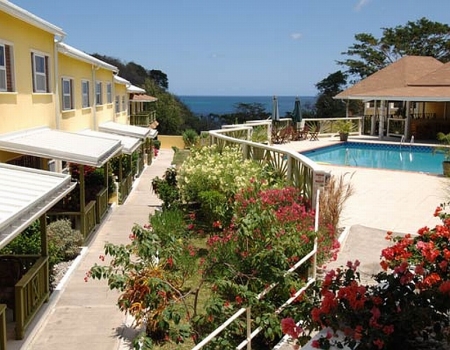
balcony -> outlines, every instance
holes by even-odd
[[[156,111],[145,111],[147,112],[142,112],[130,115],[130,125],[147,127],[151,124],[156,121]]]

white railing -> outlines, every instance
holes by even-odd
[[[289,185],[300,189],[303,195],[310,203],[311,207],[315,207],[317,200],[316,196],[317,190],[323,188],[331,173],[326,171],[318,164],[297,152],[288,150],[284,150],[260,143],[250,141],[254,123],[246,125],[237,125],[232,128],[231,126],[224,129],[217,130],[213,130],[209,132],[211,144],[216,144],[220,147],[231,145],[240,147],[244,159],[251,159],[269,164],[273,167],[277,174],[284,177]]]
[[[308,118],[303,120],[304,125],[309,125],[320,126],[320,136],[336,136],[338,133],[338,129],[336,124],[345,118]],[[352,130],[350,133],[352,135],[361,135],[363,128],[363,117],[349,117],[344,119],[350,121],[351,121],[353,125]]]

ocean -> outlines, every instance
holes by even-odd
[[[188,106],[193,113],[197,115],[222,114],[229,114],[235,112],[235,105],[239,103],[244,103],[248,104],[257,103],[261,103],[265,108],[268,113],[272,113],[272,104],[273,96],[185,96],[178,96],[181,101]],[[293,110],[296,96],[277,96],[279,112],[281,117],[285,116],[287,112],[292,112]],[[302,109],[311,109],[315,103],[317,97],[313,96],[299,96],[301,103]]]

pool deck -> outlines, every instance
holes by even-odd
[[[337,176],[344,174],[352,184],[355,193],[345,203],[341,218],[340,226],[345,227],[344,233],[341,237],[341,247],[337,259],[322,267],[324,271],[343,266],[349,261],[359,260],[361,264],[359,268],[362,284],[374,284],[372,276],[381,270],[379,264],[381,250],[391,244],[385,239],[386,231],[392,231],[399,235],[407,233],[416,233],[418,229],[425,226],[433,227],[440,221],[432,215],[439,204],[450,201],[450,179],[442,176],[400,171],[326,165],[321,165],[325,171]],[[335,144],[341,142],[336,138],[319,138],[319,142],[306,140],[273,146],[283,149],[299,152]],[[378,140],[378,138],[361,136],[362,137],[349,137],[349,141],[374,142],[394,142],[399,143],[399,139]],[[278,350],[289,350],[293,348],[283,339],[274,349]],[[428,145],[431,141],[422,143]]]
[[[450,194],[449,189],[450,179],[443,176],[401,171],[356,167],[337,166],[321,164],[324,170],[329,172],[333,175],[339,176],[345,174],[346,179],[350,180],[354,189],[354,193],[345,203],[340,224],[345,227],[357,225],[400,233],[416,233],[418,229],[424,226],[433,226],[439,222],[433,215],[435,209],[439,204],[450,200]],[[311,141],[307,140],[287,143],[273,146],[298,152],[331,145],[341,142],[336,138],[330,138],[321,138],[317,141]],[[399,143],[399,139],[378,140],[377,138],[360,136],[361,137],[349,137],[349,141],[374,142],[395,142]]]

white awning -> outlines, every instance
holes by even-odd
[[[102,138],[98,138],[86,135],[50,129],[46,127],[32,129],[24,130],[17,132],[0,135],[0,150],[8,151],[16,153],[52,159],[62,160],[84,165],[100,167],[122,150],[121,141]]]
[[[71,182],[71,176],[63,174],[0,163],[0,248],[2,248],[29,226],[34,221],[46,212],[71,191],[75,188],[77,182]]]
[[[134,85],[131,85],[127,87],[127,92],[130,93],[145,93],[146,91],[146,90],[141,88]]]
[[[141,139],[138,138],[121,135],[104,132],[96,131],[90,129],[86,129],[79,132],[81,134],[90,136],[98,138],[103,138],[115,140],[119,140],[123,146],[122,153],[127,154],[131,154],[138,149],[138,148],[142,143]]]
[[[154,129],[143,127],[131,125],[122,124],[110,121],[111,122],[106,122],[99,125],[99,131],[128,136],[133,137],[137,137],[141,139],[150,138],[155,138],[158,132]]]

